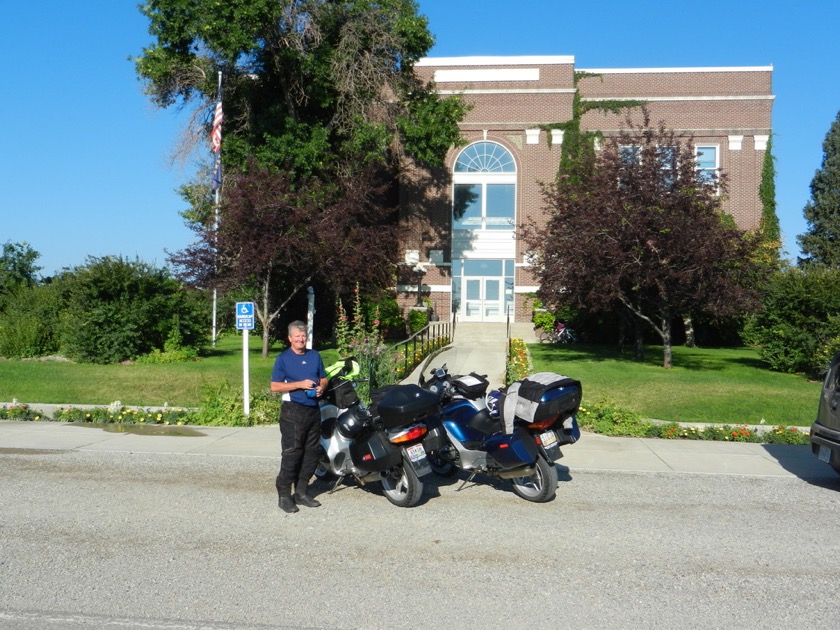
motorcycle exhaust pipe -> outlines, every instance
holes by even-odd
[[[507,479],[531,476],[535,470],[535,466],[525,466],[517,468],[497,471],[498,478]]]

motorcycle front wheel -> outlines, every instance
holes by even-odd
[[[451,477],[458,471],[455,465],[436,454],[428,453],[427,458],[432,472],[443,477]]]
[[[387,476],[382,479],[382,484],[385,496],[391,503],[399,507],[412,507],[417,503],[422,495],[423,489],[422,483],[412,468],[408,465],[403,464],[392,469]]]
[[[329,481],[335,478],[335,475],[329,470],[329,461],[323,448],[320,448],[320,457],[318,465],[314,472],[314,476],[321,481]]]
[[[554,464],[545,460],[541,455],[537,459],[534,473],[530,476],[512,479],[514,492],[523,499],[534,502],[547,502],[555,498],[558,479],[557,469]]]

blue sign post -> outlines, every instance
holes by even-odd
[[[249,417],[250,409],[249,366],[249,359],[248,354],[249,348],[248,331],[253,330],[255,326],[254,317],[254,302],[237,302],[235,314],[236,324],[236,328],[243,331],[243,391],[244,415]]]

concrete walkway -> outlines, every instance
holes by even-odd
[[[585,432],[579,442],[563,448],[564,457],[559,464],[571,471],[602,471],[777,476],[826,481],[840,485],[840,479],[834,471],[811,454],[809,447],[761,444],[607,437]],[[90,452],[100,451],[201,456],[235,456],[280,458],[279,432],[276,425],[246,428],[226,427],[192,427],[188,432],[193,435],[174,435],[184,427],[157,428],[164,434],[145,435],[128,432],[109,432],[115,427],[83,426],[53,422],[0,421],[0,454],[21,450],[46,452],[72,450]],[[487,375],[493,389],[503,383],[506,346],[506,329],[504,325],[471,325],[461,323],[457,325],[453,344],[427,364],[424,369],[446,363],[451,373],[464,374],[472,371]],[[519,325],[510,334],[530,341],[531,325]],[[416,370],[405,382],[416,382],[420,372]]]
[[[445,350],[417,368],[402,382],[407,383],[417,383],[422,370],[427,377],[430,368],[446,365],[451,374],[466,374],[473,372],[487,376],[490,383],[489,389],[496,389],[504,385],[507,345],[507,328],[505,323],[476,324],[472,323],[457,323],[452,344]],[[521,338],[530,343],[534,341],[533,326],[529,323],[511,324],[511,337]]]
[[[687,441],[609,437],[585,432],[576,444],[563,447],[564,458],[558,463],[572,474],[576,471],[618,471],[652,473],[681,473],[797,477],[810,480],[825,480],[840,485],[840,479],[834,471],[811,454],[808,446],[790,446],[742,443]],[[280,458],[280,436],[276,425],[244,428],[228,427],[190,427],[187,435],[177,435],[176,431],[184,431],[184,427],[157,427],[163,434],[146,435],[129,432],[112,432],[114,425],[78,425],[55,422],[0,421],[0,459],[4,453],[30,452],[34,454],[64,451],[142,453],[153,453],[177,456],[226,456]]]

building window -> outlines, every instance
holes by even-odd
[[[454,169],[455,173],[516,173],[516,167],[512,155],[501,145],[491,142],[478,142],[469,146],[462,151],[457,160]]]
[[[699,179],[706,182],[713,181],[717,176],[718,166],[718,147],[713,145],[697,145],[695,149],[695,161]],[[677,165],[678,150],[676,146],[658,146],[657,151],[657,157],[659,164],[659,168],[662,172],[662,185],[667,188],[672,188],[675,182],[674,170]],[[621,145],[619,149],[619,160],[623,165],[628,166],[639,164],[641,159],[641,148],[636,145]]]
[[[712,181],[716,179],[719,166],[718,161],[718,147],[713,145],[697,145],[695,148],[696,164],[699,178],[704,181]]]
[[[478,230],[514,230],[516,214],[516,165],[512,155],[501,145],[491,142],[478,142],[465,148],[457,158],[453,174],[453,229],[457,231]]]

